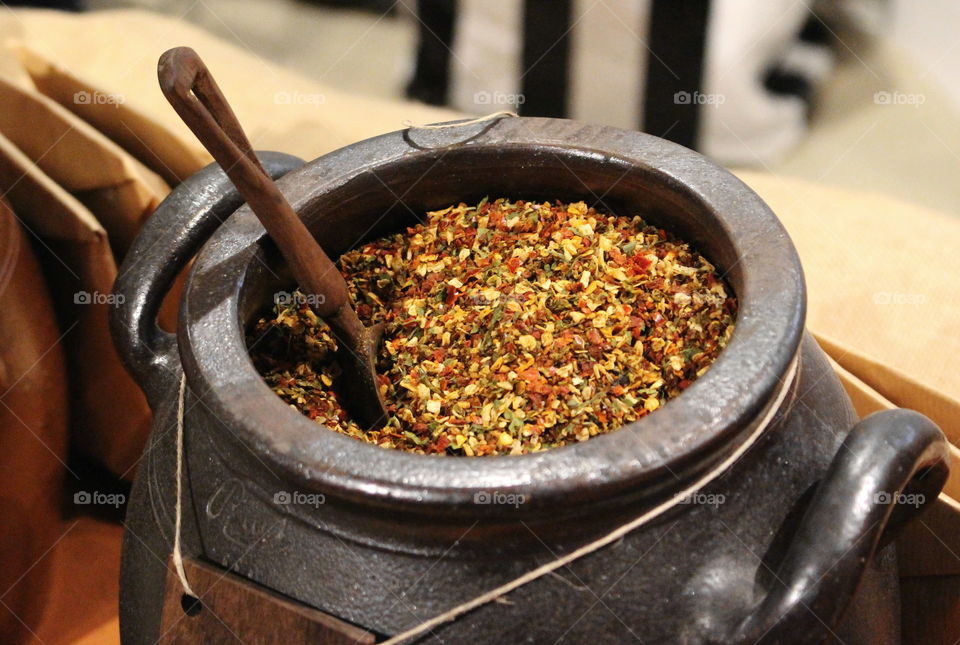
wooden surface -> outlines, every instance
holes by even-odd
[[[909,578],[921,576],[955,576],[960,581],[960,502],[942,493],[935,503],[929,506],[924,513],[906,525],[897,540],[899,570],[901,578]]]
[[[956,645],[960,638],[960,576],[930,576],[905,578],[901,579],[902,625],[902,645]]]
[[[53,561],[44,557],[60,536],[60,495],[64,474],[62,465],[67,452],[67,385],[63,349],[57,339],[60,335],[51,298],[44,284],[40,266],[32,250],[29,237],[4,199],[0,195],[0,447],[0,621],[0,644],[24,643],[30,632],[29,624],[37,621],[42,614]]]
[[[310,644],[321,645],[374,644],[374,635],[329,615],[290,600],[217,567],[185,558],[184,569],[188,581],[201,600],[199,610],[188,614],[184,609],[182,587],[171,562],[168,567],[161,631],[160,645],[210,645],[243,643],[247,645],[264,645],[282,642],[286,645]]]

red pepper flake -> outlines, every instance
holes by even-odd
[[[385,428],[367,432],[349,419],[336,398],[336,343],[325,324],[303,304],[277,308],[249,329],[248,340],[254,364],[278,396],[321,425],[378,446],[427,454],[476,456],[533,452],[585,440],[640,419],[686,389],[715,359],[732,333],[737,304],[709,262],[684,243],[636,218],[603,214],[581,203],[540,203],[500,200],[461,204],[429,214],[425,222],[346,253],[338,261],[364,323],[386,323],[377,369],[389,414]]]
[[[445,305],[450,306],[454,304],[459,296],[459,291],[455,287],[448,285],[446,288],[446,292]]]

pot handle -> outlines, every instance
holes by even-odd
[[[875,413],[863,419],[848,434],[816,492],[775,577],[776,585],[749,616],[738,625],[723,643],[821,643],[828,634],[827,627],[840,619],[857,589],[865,568],[877,549],[893,539],[901,527],[937,498],[949,474],[948,444],[941,430],[924,416],[910,410],[894,409]]]
[[[143,226],[120,267],[114,288],[116,306],[112,309],[110,319],[111,335],[123,363],[144,391],[152,405],[167,387],[178,379],[175,335],[164,331],[157,325],[157,316],[162,302],[177,275],[194,256],[202,245],[226,219],[245,202],[217,163],[212,163],[179,184],[161,203]],[[258,152],[258,156],[267,172],[274,180],[302,166],[304,162],[296,157],[278,152]]]

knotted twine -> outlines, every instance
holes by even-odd
[[[467,126],[494,120],[503,117],[518,117],[517,113],[507,110],[502,110],[487,115],[464,121],[459,121],[451,123],[435,124],[414,124],[408,120],[403,122],[404,126],[411,129],[434,130],[440,130]]]

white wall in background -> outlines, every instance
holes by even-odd
[[[955,106],[960,110],[960,2],[956,0],[893,0],[891,35],[895,44],[909,55],[924,81],[935,85],[953,100]]]

